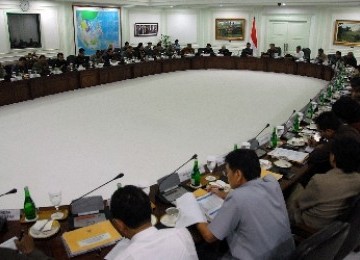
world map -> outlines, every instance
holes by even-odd
[[[119,10],[116,9],[96,8],[87,9],[85,8],[76,9],[75,16],[75,29],[76,43],[77,49],[81,48],[85,49],[85,54],[88,55],[94,54],[98,50],[104,50],[108,48],[110,44],[114,47],[118,47],[120,39],[120,23]]]

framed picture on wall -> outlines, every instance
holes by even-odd
[[[358,46],[360,46],[360,21],[350,20],[336,20],[335,24],[334,37],[334,44],[337,45]]]
[[[215,24],[215,36],[216,40],[244,40],[245,28],[245,19],[229,18],[231,19],[216,19]]]
[[[73,6],[76,51],[77,51],[81,48],[85,49],[85,55],[93,55],[97,50],[105,50],[111,46],[114,48],[120,48],[121,39],[120,8],[104,7]]]
[[[157,36],[158,32],[158,23],[135,23],[134,26],[134,36],[137,37],[138,37]]]

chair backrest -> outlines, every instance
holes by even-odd
[[[302,51],[304,52],[304,56],[305,60],[310,61],[311,51],[309,48],[303,48]]]
[[[349,232],[344,242],[336,256],[335,259],[338,260],[342,259],[352,251],[359,245],[360,245],[360,194],[358,194],[354,199],[353,197],[352,205],[348,220],[349,226],[350,224]]]
[[[69,57],[68,55],[66,59],[67,61],[67,62],[71,63],[75,63],[76,57],[75,55],[69,55]]]
[[[282,51],[281,47],[275,47],[277,50],[278,56],[281,56],[282,52]]]
[[[348,233],[349,229],[349,224],[337,221],[331,224],[313,235],[304,241],[300,244],[292,255],[290,259],[295,260],[307,260],[320,259],[333,260],[339,249],[342,245]]]

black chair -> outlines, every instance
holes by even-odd
[[[301,243],[294,252],[290,258],[292,260],[311,260],[320,259],[333,260],[335,256],[338,252],[344,241],[349,231],[349,225],[350,224],[336,221],[313,235]]]
[[[304,53],[304,59],[308,62],[310,62],[311,50],[308,48],[303,48],[302,50]]]
[[[74,55],[69,55],[69,57],[68,55],[66,59],[68,63],[72,63],[75,64],[76,60],[76,56]]]
[[[353,198],[351,210],[349,215],[348,222],[350,226],[349,232],[344,242],[336,256],[335,259],[338,260],[342,259],[359,246],[360,246],[360,194],[359,194],[354,198]]]
[[[275,47],[277,50],[278,56],[280,57],[282,53],[282,51],[281,47]]]

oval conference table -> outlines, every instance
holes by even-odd
[[[243,58],[230,56],[218,57],[191,57],[175,59],[164,59],[128,64],[78,71],[67,72],[62,74],[9,82],[0,81],[0,106],[16,103],[54,94],[77,89],[90,87],[113,82],[151,75],[177,71],[211,69],[248,70],[281,73],[312,77],[325,80],[330,81],[333,75],[333,71],[331,67],[309,63],[295,62],[291,59],[285,58],[278,59],[264,58]]]
[[[98,69],[90,69],[83,71],[76,71],[45,77],[35,78],[11,82],[0,82],[0,104],[3,105],[11,104],[76,89],[96,86],[107,83],[151,75],[182,70],[211,69],[248,70],[282,73],[318,78],[330,81],[334,73],[331,67],[307,63],[298,63],[291,60],[283,59],[255,58],[223,57],[193,57],[188,58],[161,60],[114,66]],[[55,259],[68,259],[68,257],[61,236],[65,232],[71,229],[72,224],[67,220],[60,221],[60,232],[50,238],[44,239],[36,239],[35,242],[36,247]],[[21,230],[27,231],[34,223],[21,223],[21,221],[9,221],[6,230],[0,233],[0,243],[20,234]],[[281,179],[279,182],[285,196],[289,189],[308,169],[307,165],[298,165],[294,164],[290,171],[293,176],[291,179]],[[163,203],[157,199],[156,194],[158,189],[157,185],[150,186],[150,199],[156,206],[153,213],[159,219],[165,213],[165,209],[170,206]],[[103,259],[112,248],[111,246],[99,250],[75,257],[72,259]],[[194,237],[195,241],[199,240],[199,236],[193,226],[189,228]],[[223,167],[219,167],[213,171],[221,176],[223,172]],[[68,211],[70,206],[64,205],[59,208]],[[52,209],[50,208],[39,208],[40,211]],[[164,228],[159,222],[157,228]],[[206,175],[202,175],[202,180],[206,183],[204,180]]]

